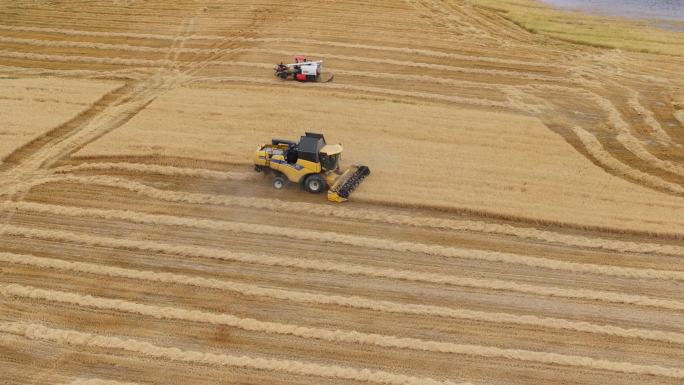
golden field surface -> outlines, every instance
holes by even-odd
[[[55,121],[59,122],[68,120],[82,111],[86,110],[104,94],[122,85],[115,82],[107,82],[76,79],[2,77],[0,74],[0,93],[2,121],[3,125],[0,135],[0,157],[4,159],[19,147],[33,140],[54,127]]]
[[[459,208],[550,221],[666,232],[671,231],[684,232],[684,200],[634,184],[609,174],[594,165],[559,136],[546,128],[539,119],[517,114],[464,109],[441,105],[417,105],[378,100],[354,99],[335,94],[331,95],[306,88],[297,90],[236,85],[229,90],[197,88],[180,88],[162,95],[123,126],[82,149],[74,156],[110,161],[132,156],[154,155],[169,158],[200,158],[233,163],[232,169],[250,170],[256,138],[280,138],[297,137],[302,128],[313,127],[346,145],[344,159],[364,161],[373,171],[373,176],[356,191],[353,200],[388,204]],[[294,106],[308,106],[313,97],[317,106],[292,110]],[[198,128],[197,116],[201,116],[202,130]],[[673,210],[680,211],[683,215],[671,215]]]
[[[680,35],[638,27],[654,33],[652,40],[629,40],[630,21],[577,21],[532,2],[422,0],[324,1],[308,6],[279,1],[21,1],[0,3],[0,217],[0,384],[681,384],[684,378],[684,83]],[[324,133],[328,141],[344,144],[343,164],[364,163],[373,171],[346,204],[332,204],[295,186],[275,192],[269,177],[252,171],[254,149],[274,137],[296,140],[305,130]],[[281,81],[272,75],[272,65],[301,52],[324,61],[332,82],[308,84]]]

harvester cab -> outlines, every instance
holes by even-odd
[[[336,202],[344,202],[358,186],[370,173],[369,167],[361,165],[353,165],[343,171],[339,168],[343,149],[340,144],[327,144],[322,134],[306,132],[298,142],[279,139],[273,139],[270,144],[265,144],[258,147],[255,156],[255,171],[260,172],[273,172],[275,176],[273,180],[273,186],[277,189],[281,189],[289,182],[300,184],[307,191],[311,193],[322,193],[327,189],[328,200]]]

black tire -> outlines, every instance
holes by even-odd
[[[305,179],[304,184],[304,188],[309,192],[314,194],[318,194],[324,192],[326,188],[326,182],[324,178],[319,174],[311,174]]]
[[[282,189],[285,187],[286,181],[285,179],[279,176],[278,176],[274,178],[273,183],[273,187],[278,190]]]

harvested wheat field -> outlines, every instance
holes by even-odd
[[[571,17],[527,0],[321,1],[309,7],[282,1],[10,1],[0,2],[0,384],[342,384],[607,385],[682,384],[684,380],[684,35],[622,20]],[[324,133],[329,142],[344,144],[343,164],[365,163],[373,172],[346,203],[334,204],[294,186],[274,191],[270,177],[253,171],[254,149],[272,138],[297,139],[306,130]],[[285,82],[273,76],[272,65],[301,53],[323,61],[335,80],[323,83]],[[652,31],[651,39],[635,38],[636,31]]]

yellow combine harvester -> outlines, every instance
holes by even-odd
[[[320,134],[306,132],[299,142],[277,139],[273,139],[271,144],[262,145],[258,147],[255,156],[255,171],[260,172],[272,171],[275,175],[273,186],[277,189],[281,189],[289,182],[300,184],[307,191],[311,193],[321,193],[328,189],[328,200],[336,202],[344,202],[370,172],[368,166],[358,165],[353,165],[344,171],[340,170],[339,163],[341,159],[342,148],[340,144],[326,144],[324,136]]]

